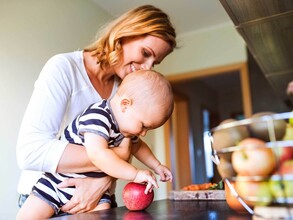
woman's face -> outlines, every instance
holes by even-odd
[[[147,36],[142,36],[122,39],[123,60],[120,64],[114,67],[116,74],[122,79],[128,74],[135,71],[142,69],[150,69],[161,62],[172,50],[171,46],[165,41],[160,38],[149,35],[145,35]]]

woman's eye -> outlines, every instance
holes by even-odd
[[[150,57],[151,56],[150,52],[146,51],[148,50],[143,50],[143,56],[146,57]]]

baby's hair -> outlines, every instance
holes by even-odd
[[[173,111],[174,105],[172,87],[169,81],[160,73],[156,71],[152,70],[140,70],[135,72],[128,74],[123,80],[117,92],[118,95],[122,96],[124,95],[130,98],[135,102],[140,104],[147,103],[149,107],[156,105],[156,106],[160,105],[166,112],[166,117],[169,118]]]

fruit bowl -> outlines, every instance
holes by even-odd
[[[233,119],[225,120],[216,127],[211,130],[210,135],[212,150],[212,159],[225,183],[226,199],[229,206],[236,211],[241,212],[245,211],[255,216],[266,216],[266,209],[274,209],[278,214],[278,210],[288,209],[288,212],[280,212],[280,218],[292,217],[293,207],[293,125],[292,120],[293,116],[293,112],[277,113],[265,112],[255,114],[249,118],[237,121]],[[287,213],[285,217],[283,213]]]

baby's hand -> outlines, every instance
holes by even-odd
[[[151,192],[154,187],[157,188],[159,188],[155,177],[153,173],[151,171],[147,170],[138,170],[136,177],[135,176],[134,182],[139,183],[147,183],[146,189],[145,190],[145,194],[148,194],[146,193]]]
[[[171,171],[165,166],[161,164],[157,166],[154,170],[156,174],[160,175],[160,181],[164,182],[168,181],[172,182],[173,177]]]

